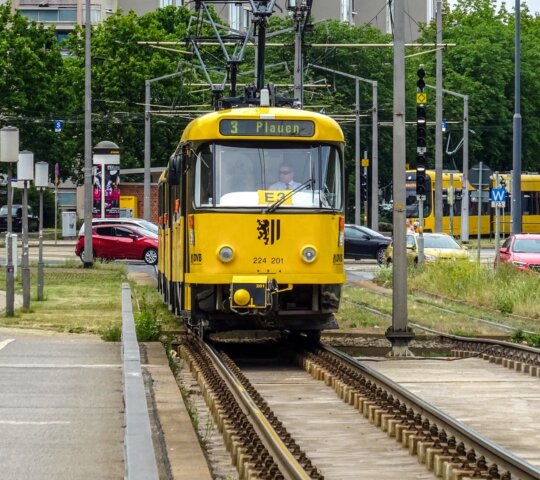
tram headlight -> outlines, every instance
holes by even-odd
[[[301,254],[302,256],[303,261],[307,263],[311,263],[315,261],[317,257],[317,250],[312,246],[305,246],[302,250]]]
[[[232,248],[229,246],[221,246],[218,252],[218,257],[223,263],[227,263],[233,260],[234,256],[234,252]]]

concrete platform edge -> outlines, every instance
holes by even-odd
[[[123,373],[123,386],[125,409],[125,429],[124,446],[125,476],[126,480],[145,479],[151,480],[159,478],[154,447],[152,441],[150,421],[140,360],[140,353],[136,335],[131,298],[131,290],[128,283],[123,283],[122,288],[122,351]]]

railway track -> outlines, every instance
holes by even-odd
[[[433,474],[447,478],[484,478],[525,479],[540,478],[540,470],[480,435],[374,370],[327,346],[290,343],[280,346],[280,358],[290,359],[289,363],[260,360],[261,347],[256,347],[258,360],[232,360],[234,347],[220,345],[218,349],[191,337],[182,340],[181,353],[199,383],[239,473],[239,478],[295,479],[300,478],[332,479],[361,478],[434,478]],[[343,401],[339,403],[328,387],[332,388]],[[397,441],[392,448],[387,436]]]
[[[496,363],[508,368],[534,376],[540,376],[540,349],[525,345],[497,340],[482,338],[466,337],[454,335],[432,329],[414,322],[408,323],[415,328],[434,335],[451,343],[450,347],[453,357],[479,357],[492,363]],[[391,318],[390,314],[358,302],[346,301],[364,308],[374,314],[387,318]]]

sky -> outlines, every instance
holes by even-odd
[[[529,9],[532,13],[540,13],[540,0],[521,0],[521,3],[526,3]],[[515,3],[515,0],[505,0],[507,10],[512,11],[514,7]],[[452,5],[456,3],[456,1],[454,0],[450,0],[450,4]],[[497,0],[499,5],[503,2],[501,0]]]

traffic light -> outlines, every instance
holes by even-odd
[[[365,202],[366,201],[368,200],[368,180],[367,175],[363,174],[360,177],[360,189],[361,201]]]
[[[426,196],[426,161],[427,143],[426,139],[427,135],[426,126],[427,126],[426,113],[425,95],[421,95],[417,94],[417,143],[416,166],[416,196]],[[417,87],[419,93],[422,93],[425,87],[425,83],[424,79],[425,75],[425,71],[423,65],[421,65],[417,72],[418,76]]]

